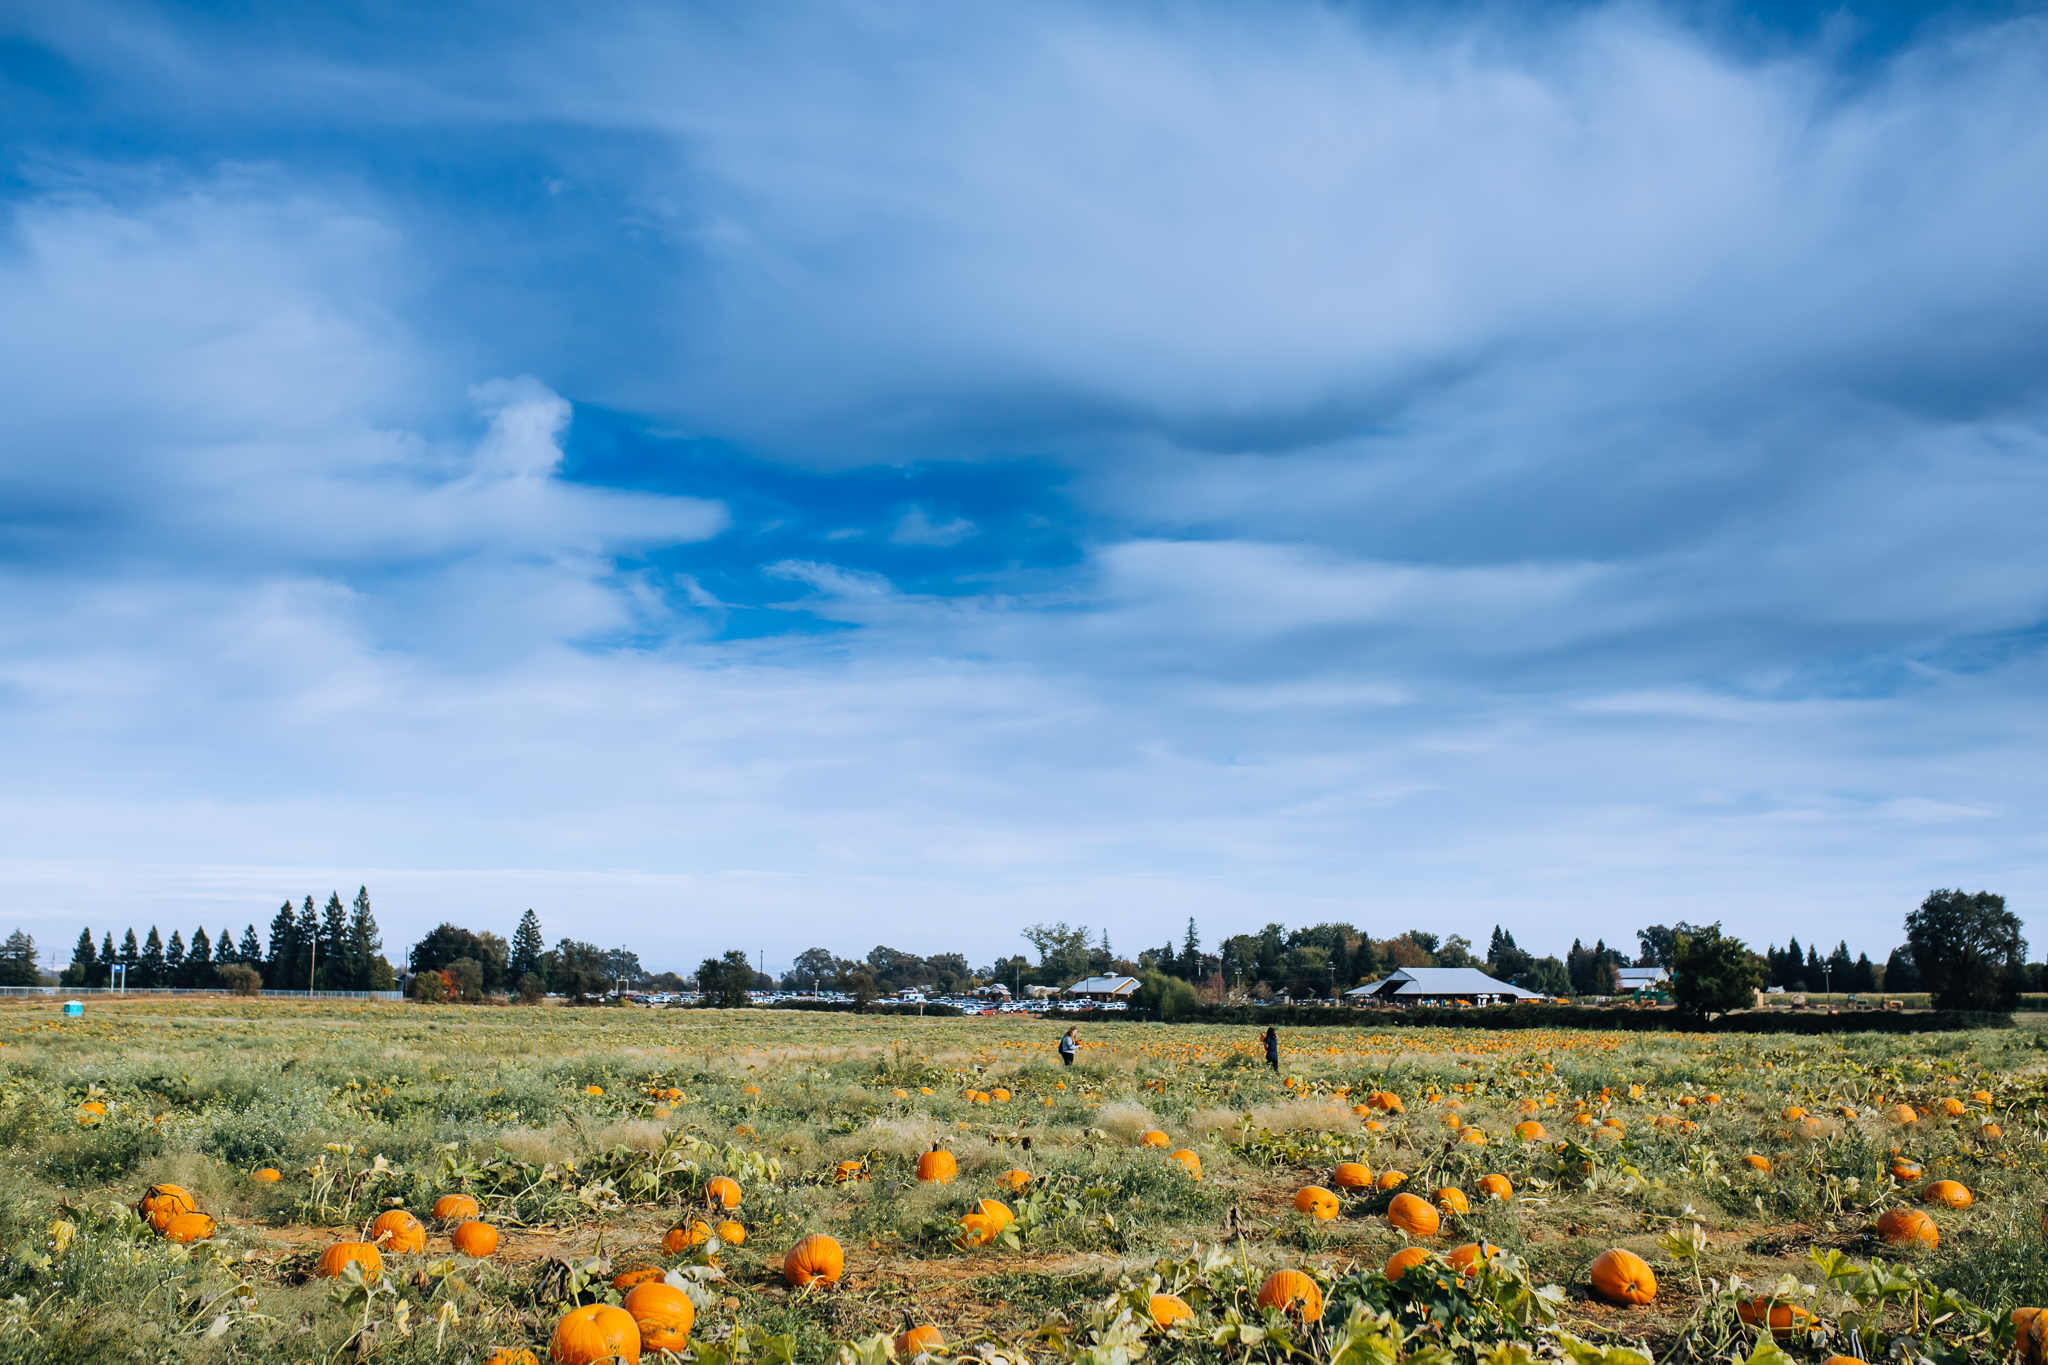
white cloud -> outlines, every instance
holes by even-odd
[[[912,507],[899,520],[889,539],[893,544],[934,546],[941,547],[954,545],[976,534],[978,529],[973,522],[957,517],[938,522],[933,521],[922,507]]]

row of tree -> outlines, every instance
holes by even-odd
[[[310,894],[297,910],[288,899],[273,920],[267,949],[254,924],[247,926],[238,943],[230,928],[211,938],[202,925],[187,939],[175,928],[166,942],[153,924],[141,940],[130,927],[117,948],[110,930],[96,946],[90,927],[81,931],[70,964],[60,973],[59,984],[73,987],[110,986],[118,981],[132,988],[213,988],[254,971],[263,989],[386,990],[394,988],[393,970],[381,953],[381,940],[365,887],[349,908],[332,892],[322,913]]]
[[[551,949],[547,948],[538,915],[529,907],[508,941],[489,931],[474,931],[444,921],[408,950],[409,990],[415,997],[433,999],[453,998],[475,1003],[488,994],[513,993],[530,1004],[553,992],[578,1003],[607,995],[622,986],[682,989],[686,981],[670,972],[650,977],[634,952],[623,948],[602,950],[593,944],[564,937]]]

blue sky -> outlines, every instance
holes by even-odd
[[[444,916],[505,933],[519,914],[678,967],[725,948],[1011,952],[1038,919],[1105,925],[1118,947],[1326,919],[1483,936],[1498,922],[1541,952],[1683,918],[1882,953],[1928,888],[2000,889],[2026,917],[2043,892],[2048,480],[2048,23],[2033,6],[1711,6],[915,5],[230,8],[88,4],[9,12],[0,39],[0,907],[50,947],[104,927],[262,922],[281,897],[369,883],[394,949]]]

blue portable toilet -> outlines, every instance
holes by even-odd
[[[74,1018],[81,1017],[83,1013],[83,1003],[77,1000],[66,1001],[63,1007],[63,1013],[66,1018]]]

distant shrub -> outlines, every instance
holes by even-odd
[[[238,996],[260,996],[264,986],[263,978],[255,968],[243,963],[233,963],[218,966],[215,971],[224,989]]]

